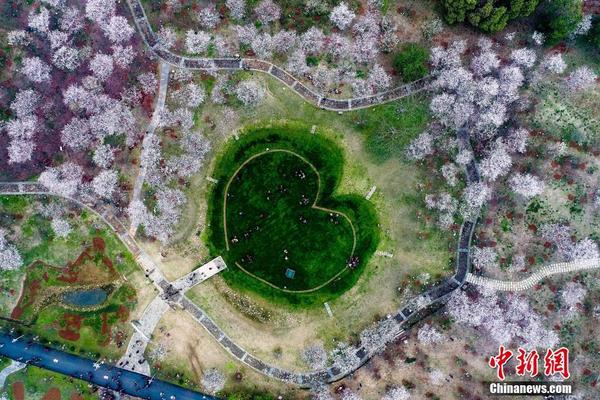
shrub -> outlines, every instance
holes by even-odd
[[[402,80],[405,82],[409,82],[417,80],[425,76],[428,72],[427,61],[429,57],[429,50],[426,48],[415,43],[406,44],[401,51],[394,56],[393,63],[394,69],[401,74]]]
[[[545,0],[542,4],[537,20],[538,29],[546,34],[548,43],[552,44],[556,43],[565,38],[576,29],[583,18],[582,4],[582,0]]]

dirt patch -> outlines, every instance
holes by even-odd
[[[79,331],[81,327],[82,323],[83,317],[75,314],[69,314],[65,313],[64,315],[65,327],[58,331],[59,336],[67,340],[71,341],[75,341],[79,340],[80,336]]]
[[[54,387],[49,389],[42,399],[43,400],[61,400],[61,393],[59,389]]]
[[[25,390],[23,382],[19,381],[20,382],[15,382],[12,384],[13,396],[14,400],[23,400],[25,399],[24,394],[25,394]]]

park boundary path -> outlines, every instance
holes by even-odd
[[[466,279],[470,263],[469,256],[469,249],[476,221],[465,221],[461,227],[457,252],[456,273],[428,291],[416,297],[410,301],[394,315],[379,322],[392,325],[390,331],[395,332],[386,342],[382,342],[379,347],[368,349],[360,345],[353,350],[358,361],[350,368],[343,370],[336,367],[305,373],[288,371],[268,364],[257,358],[232,341],[220,327],[197,305],[187,298],[183,292],[165,279],[158,267],[146,253],[141,249],[125,227],[118,219],[111,208],[100,202],[71,197],[51,192],[38,182],[0,182],[0,195],[37,195],[56,196],[69,200],[99,216],[118,236],[124,244],[134,255],[139,266],[144,270],[145,274],[160,291],[164,300],[185,310],[234,358],[253,369],[269,377],[308,388],[323,382],[331,383],[350,375],[383,349],[388,342],[398,337],[411,326],[427,315],[426,311],[437,304],[444,302],[451,293],[463,285]]]
[[[130,9],[134,19],[137,29],[148,48],[162,61],[178,68],[208,71],[240,71],[245,70],[261,72],[271,76],[284,84],[304,100],[322,109],[341,112],[366,108],[400,99],[428,89],[431,85],[434,78],[430,75],[419,80],[368,96],[341,99],[329,98],[310,89],[298,79],[284,69],[268,61],[254,58],[214,58],[183,56],[163,48],[147,17],[141,0],[127,0]]]
[[[517,292],[531,289],[542,280],[550,276],[600,268],[600,259],[595,258],[593,259],[581,260],[569,262],[565,262],[546,265],[542,267],[528,277],[518,281],[507,281],[499,280],[469,273],[467,277],[466,281],[474,285],[497,291]]]

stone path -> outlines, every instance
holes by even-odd
[[[151,120],[146,130],[142,143],[142,147],[140,159],[140,168],[133,187],[131,202],[140,201],[142,187],[145,180],[148,167],[144,161],[146,152],[147,153],[149,144],[154,137],[154,133],[160,122],[161,115],[163,111],[165,102],[168,85],[170,69],[170,65],[161,61],[159,64],[160,77],[159,84],[159,89],[154,109]],[[136,221],[132,221],[129,230],[130,236],[135,236],[138,227]]]
[[[133,321],[134,332],[130,340],[126,351],[117,364],[119,367],[150,376],[150,367],[145,357],[145,351],[148,345],[151,340],[152,334],[163,315],[169,308],[169,304],[158,294],[146,308],[141,318],[137,321]]]
[[[247,70],[256,71],[268,74],[281,82],[306,101],[320,108],[335,111],[347,111],[360,109],[397,100],[428,89],[433,81],[433,77],[429,76],[417,81],[369,96],[341,99],[326,98],[323,94],[317,93],[310,89],[294,76],[282,68],[268,61],[250,58],[212,58],[183,56],[162,48],[159,42],[158,37],[151,27],[142,4],[140,0],[126,0],[133,15],[137,29],[147,46],[164,62],[178,68],[209,71],[213,70],[232,71]]]
[[[14,360],[10,360],[13,362],[6,367],[2,370],[0,372],[0,392],[4,387],[5,383],[8,376],[26,367],[28,365]]]
[[[543,279],[552,275],[561,274],[600,268],[600,259],[589,259],[570,262],[558,263],[543,266],[538,270],[526,278],[518,281],[503,281],[469,273],[467,277],[466,281],[472,284],[494,290],[501,291],[507,291],[514,292],[527,290],[531,289]]]
[[[354,350],[358,362],[344,371],[333,367],[317,371],[303,373],[287,371],[270,365],[255,357],[233,342],[219,326],[198,306],[190,300],[179,290],[166,280],[153,260],[141,249],[125,227],[114,215],[115,211],[99,202],[66,197],[51,192],[38,182],[0,182],[0,195],[55,195],[72,201],[99,216],[119,237],[125,245],[134,255],[136,260],[147,276],[159,290],[161,299],[173,306],[178,305],[191,314],[221,346],[240,362],[267,376],[304,387],[310,387],[319,382],[335,382],[352,373],[363,365],[388,343],[382,342],[378,349],[366,349],[359,344]],[[453,276],[442,281],[439,285],[410,301],[394,315],[381,322],[391,324],[390,330],[395,332],[391,339],[398,336],[421,318],[428,307],[446,300],[448,296],[465,282],[470,262],[468,256],[471,239],[475,226],[475,222],[467,221],[461,226],[457,255],[456,271]],[[135,341],[131,351],[141,350],[141,346],[135,347]],[[135,340],[148,334],[144,333]]]

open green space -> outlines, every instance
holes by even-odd
[[[75,352],[90,352],[99,356],[117,356],[130,333],[129,316],[137,303],[136,289],[130,281],[138,270],[133,257],[111,230],[93,214],[85,210],[81,210],[62,200],[46,196],[0,196],[0,227],[5,230],[10,241],[16,244],[25,263],[21,268],[0,274],[0,311],[2,316],[18,320],[23,324],[8,323],[27,333],[39,336],[42,340],[62,344],[69,350]],[[58,208],[73,229],[66,238],[56,237],[51,226],[51,219],[44,215],[43,210]],[[67,304],[62,297],[68,293],[103,290],[107,297],[94,304]]]
[[[228,283],[237,288],[255,291],[270,299],[294,305],[308,305],[336,297],[354,285],[376,247],[379,239],[376,214],[372,205],[357,195],[336,193],[343,173],[344,155],[335,142],[320,135],[310,133],[310,129],[300,124],[287,123],[273,126],[247,128],[238,140],[229,142],[220,156],[212,176],[219,180],[211,195],[208,209],[210,225],[209,239],[212,254],[223,256],[229,267],[223,274]]]

